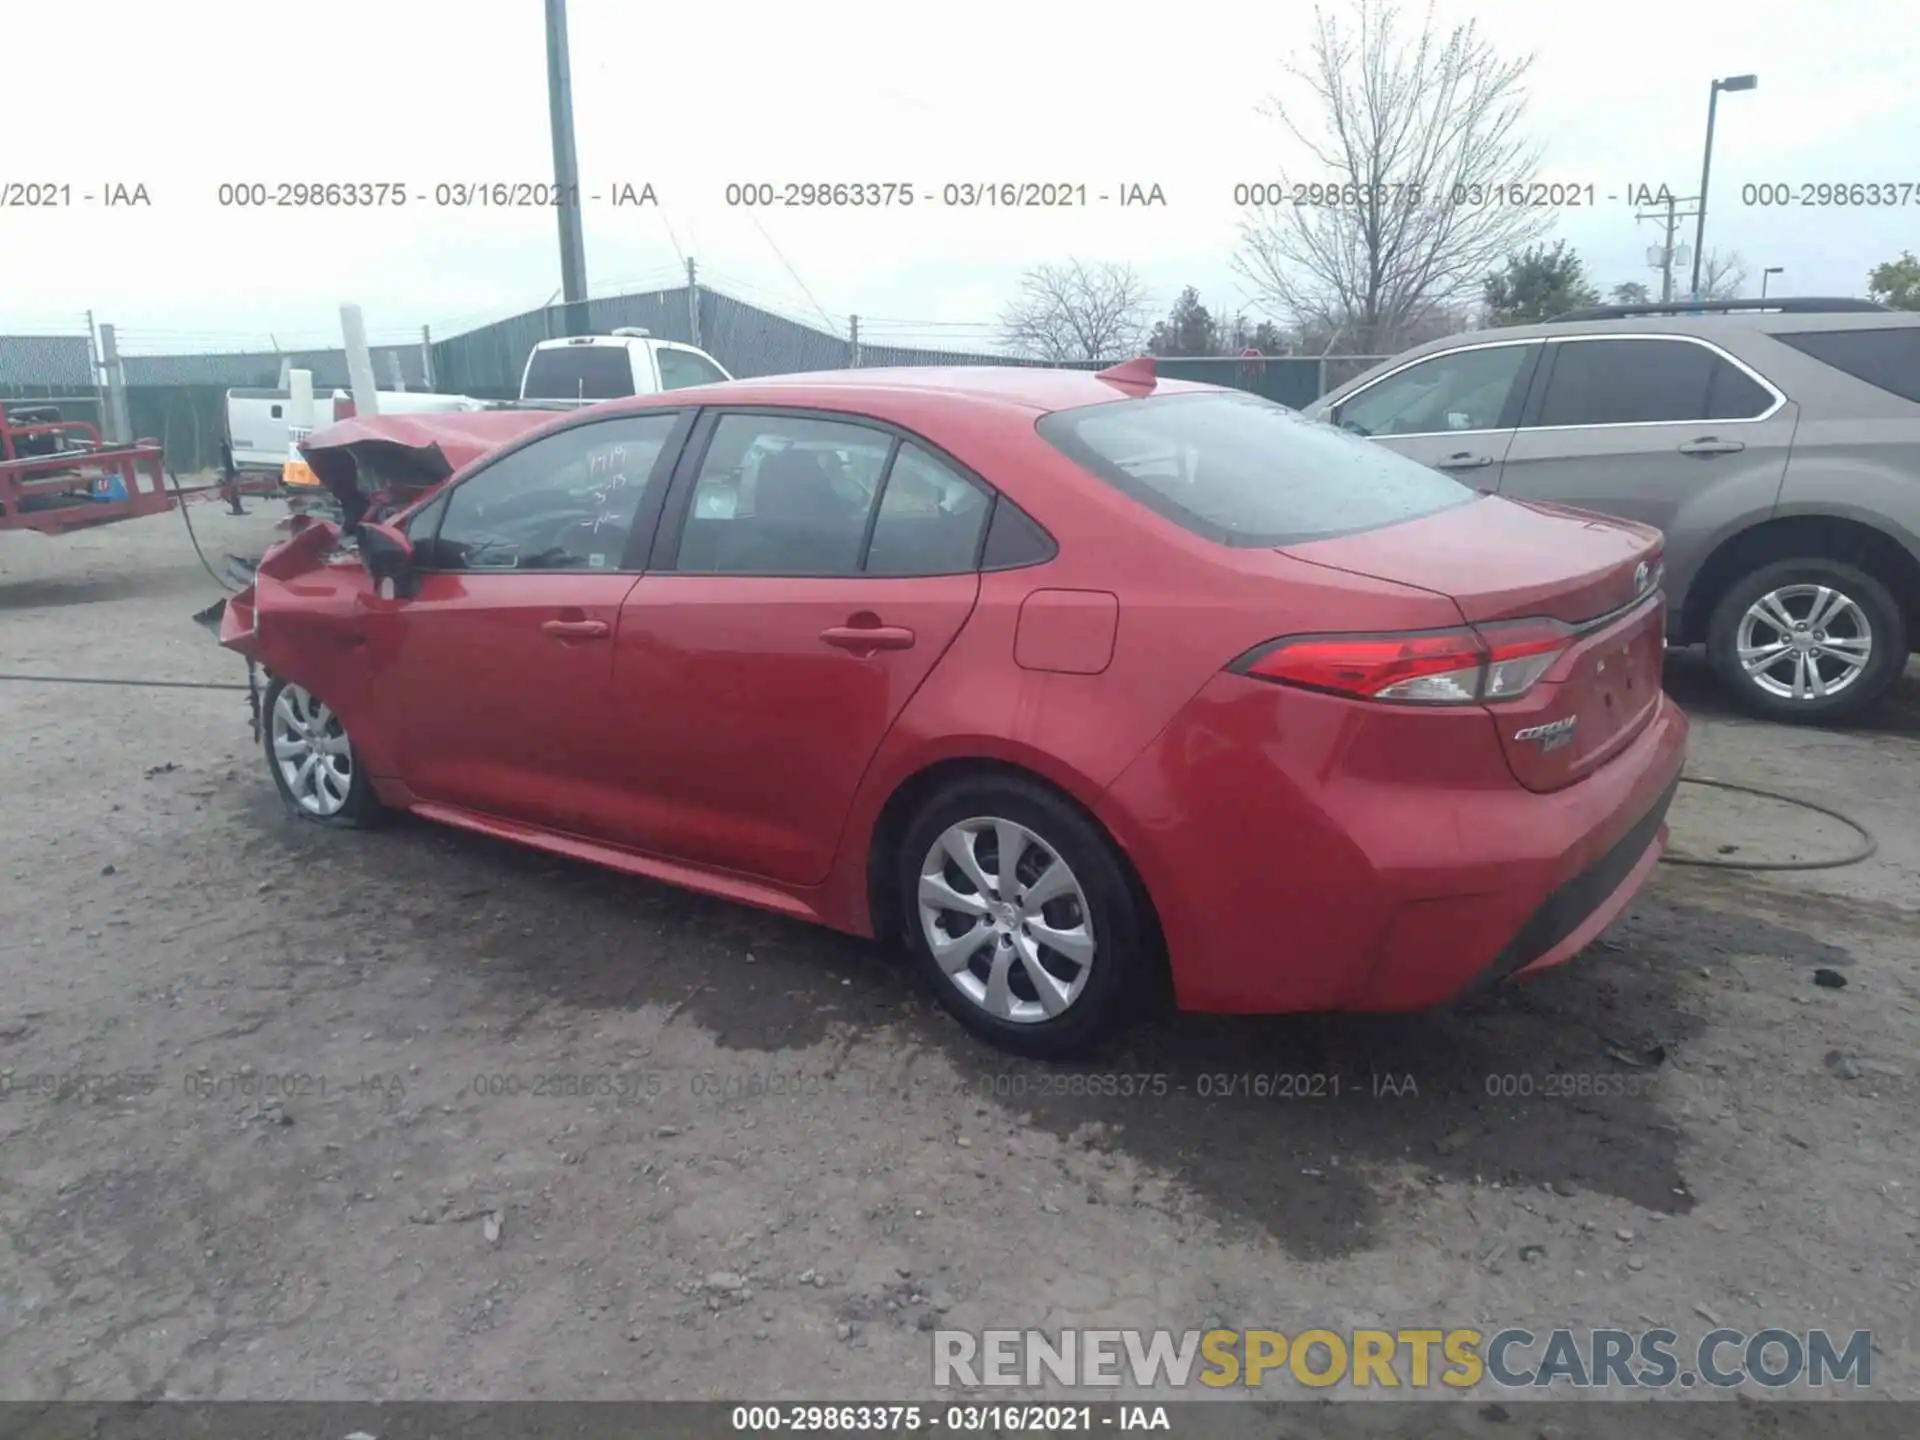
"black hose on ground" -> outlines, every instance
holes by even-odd
[[[196,554],[202,566],[223,592],[229,594],[238,593],[215,569],[204,554],[188,513],[189,503],[177,477],[168,466],[164,472],[172,482],[174,494],[178,502],[177,506]]]
[[[138,688],[169,688],[235,691],[247,691],[248,686],[226,683],[68,676],[29,674],[0,672],[0,682],[17,682],[55,684],[88,684],[124,686]]]
[[[1699,868],[1714,868],[1760,872],[1805,871],[1839,868],[1863,862],[1877,852],[1878,840],[1863,824],[1835,809],[1807,800],[1758,787],[1731,782],[1683,775],[1680,783],[1751,795],[1824,815],[1845,825],[1861,836],[1861,844],[1843,857],[1833,859],[1782,861],[1745,861],[1663,854],[1662,863]]]

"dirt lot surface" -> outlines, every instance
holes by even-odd
[[[1676,657],[1669,683],[1696,718],[1692,774],[1792,791],[1848,811],[1880,837],[1879,855],[1846,870],[1747,874],[1663,865],[1646,895],[1582,960],[1476,1011],[1396,1019],[1166,1020],[1071,1070],[1009,1062],[962,1035],[878,949],[764,915],[412,821],[362,835],[324,832],[285,817],[248,734],[244,693],[0,681],[0,1398],[899,1397],[928,1394],[933,1327],[1586,1325],[1874,1330],[1873,1390],[1917,1399],[1920,1046],[1920,682],[1911,674],[1872,725],[1838,734],[1727,719],[1696,663]],[[245,672],[188,618],[217,595],[173,514],[60,540],[0,535],[0,671],[235,684]],[[1841,854],[1846,830],[1774,804],[1687,787],[1673,812],[1676,848],[1721,860]],[[239,520],[193,507],[208,553],[262,548],[277,506]],[[1216,1094],[1265,1075],[1321,1076],[1314,1099]],[[1102,1094],[1110,1075],[1161,1077],[1133,1096]]]

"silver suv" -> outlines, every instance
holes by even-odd
[[[1871,705],[1905,669],[1912,635],[1920,634],[1920,314],[1893,312],[1860,300],[1776,299],[1699,305],[1606,307],[1576,312],[1548,323],[1451,336],[1397,356],[1329,393],[1307,411],[1487,490],[1640,520],[1663,529],[1672,643],[1704,643],[1719,677],[1748,709],[1770,719],[1839,722]]]

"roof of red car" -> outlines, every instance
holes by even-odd
[[[664,396],[644,397],[649,406],[686,400],[713,403],[819,404],[837,409],[912,395],[969,398],[1046,412],[1122,399],[1140,393],[1100,378],[1096,372],[1040,367],[986,365],[969,367],[888,367],[795,373],[737,380],[673,391]],[[1160,379],[1152,393],[1165,394],[1212,388],[1191,382]]]
[[[1139,396],[1141,388],[1114,382],[1087,371],[1021,366],[979,366],[971,367],[892,367],[795,373],[743,379],[606,402],[582,411],[540,409],[418,413],[351,417],[316,429],[301,445],[304,451],[333,449],[375,440],[423,450],[436,445],[456,472],[491,451],[541,426],[559,426],[574,417],[697,404],[817,405],[829,409],[885,411],[890,401],[952,398],[1043,413]],[[1154,385],[1153,394],[1183,393],[1213,387],[1165,378]]]

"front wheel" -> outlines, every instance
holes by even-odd
[[[296,818],[340,828],[361,827],[373,821],[380,805],[356,755],[350,735],[337,714],[305,688],[278,677],[269,684],[262,701],[264,749],[268,767],[281,798]]]
[[[1909,652],[1902,609],[1884,584],[1865,571],[1839,561],[1812,558],[1784,560],[1762,567],[1736,582],[1716,605],[1709,626],[1708,657],[1722,682],[1743,707],[1763,718],[1796,723],[1835,723],[1854,718],[1878,700],[1902,673]]]
[[[1149,993],[1148,942],[1136,898],[1110,840],[1078,810],[1043,787],[994,775],[960,782],[933,797],[907,828],[897,860],[898,893],[920,969],[944,1006],[969,1029],[1007,1051],[1036,1058],[1062,1058],[1083,1050],[1107,1034]]]

